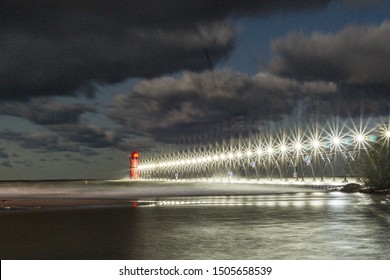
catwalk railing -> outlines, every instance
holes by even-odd
[[[141,177],[145,179],[165,179],[228,178],[252,178],[272,180],[274,178],[300,180],[310,179],[323,181],[325,176],[335,179],[340,176],[346,181],[348,176],[353,176],[353,164],[360,154],[366,152],[374,142],[389,143],[390,131],[387,125],[373,125],[369,130],[367,125],[363,128],[346,129],[346,126],[341,130],[329,129],[309,131],[305,134],[297,128],[296,133],[269,133],[265,135],[258,134],[245,137],[237,137],[212,144],[198,145],[179,151],[155,155],[151,154],[141,157],[140,165]]]

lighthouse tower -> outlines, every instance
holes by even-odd
[[[130,169],[130,178],[133,179],[140,179],[140,172],[138,168],[139,164],[140,157],[138,152],[136,151],[135,151],[130,154],[129,153]]]

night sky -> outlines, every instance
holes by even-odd
[[[128,150],[138,150],[141,154],[177,146],[219,140],[252,131],[259,131],[268,124],[304,122],[328,119],[337,116],[341,118],[388,118],[390,105],[390,0],[346,0],[342,1],[282,0],[170,0],[162,1],[140,0],[126,1],[116,0],[84,1],[68,0],[0,1],[0,180],[95,178],[122,178],[128,174]]]

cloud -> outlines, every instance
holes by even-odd
[[[50,126],[50,131],[46,132],[28,133],[24,133],[8,131],[4,131],[0,132],[0,137],[4,140],[6,140],[19,143],[21,147],[28,149],[33,149],[42,152],[77,152],[87,156],[92,156],[100,153],[91,149],[96,148],[111,148],[118,144],[119,141],[115,135],[114,131],[92,125],[87,123],[82,122],[75,124],[67,124]]]
[[[53,125],[49,126],[47,128],[56,133],[66,140],[72,142],[81,144],[90,148],[103,148],[112,147],[118,140],[114,130],[109,129],[97,126],[84,121],[82,121],[76,124],[69,124]]]
[[[180,76],[174,77],[163,76],[158,78],[146,79],[138,83],[129,94],[123,94],[116,96],[107,114],[110,119],[120,124],[119,128],[100,127],[92,124],[82,116],[85,112],[96,113],[96,105],[87,105],[80,103],[66,103],[48,99],[34,99],[27,103],[11,101],[4,102],[0,105],[1,113],[27,118],[37,124],[42,125],[51,133],[47,138],[29,135],[23,136],[22,146],[37,149],[46,146],[53,150],[64,151],[75,146],[80,152],[82,147],[87,149],[98,148],[116,148],[126,150],[132,147],[152,148],[158,142],[186,141],[190,137],[202,137],[206,135],[220,137],[258,129],[265,121],[277,121],[295,117],[305,121],[314,117],[334,115],[355,117],[361,114],[388,114],[389,102],[386,89],[389,85],[385,69],[388,62],[388,51],[383,49],[387,39],[386,34],[389,24],[385,22],[378,27],[349,27],[336,34],[323,34],[315,33],[310,36],[293,34],[275,41],[273,46],[278,55],[270,63],[269,70],[273,72],[262,72],[254,76],[227,70],[223,71],[185,72]],[[354,44],[348,46],[349,54],[344,45],[350,41]],[[380,44],[371,42],[369,38],[380,40]],[[376,62],[377,69],[367,67]],[[375,71],[379,69],[384,71],[380,74]]]
[[[5,161],[0,164],[4,167],[11,168],[13,167],[13,166],[10,161]]]
[[[53,133],[48,132],[32,133],[24,133],[8,131],[0,131],[0,137],[4,140],[6,140],[19,143],[21,147],[28,149],[33,149],[37,150],[41,152],[60,152],[67,151],[76,152],[80,151],[80,146],[73,143],[64,143],[59,136]]]
[[[51,99],[36,98],[28,102],[22,102],[14,101],[2,102],[0,105],[0,114],[25,118],[36,124],[43,125],[48,125],[76,123],[80,121],[81,115],[86,112],[96,112],[96,105],[92,104],[72,103],[66,103]]]
[[[329,96],[335,96],[339,88],[332,82],[299,82],[292,79],[284,78],[267,73],[262,73],[252,76],[228,70],[221,71],[197,73],[191,72],[184,73],[180,78],[165,77],[141,81],[129,95],[119,95],[115,98],[108,116],[122,125],[124,130],[131,132],[141,131],[159,141],[178,139],[183,135],[212,134],[214,130],[221,134],[223,129],[227,133],[232,133],[236,130],[245,131],[249,126],[251,130],[262,121],[279,120],[286,116],[293,114],[297,105],[303,102],[308,102],[309,111],[313,111],[313,102],[310,98],[315,92],[325,104]]]
[[[0,99],[15,99],[54,95],[73,95],[82,92],[92,95],[97,84],[111,84],[123,81],[131,77],[152,77],[181,70],[199,70],[207,68],[208,62],[204,55],[205,49],[215,63],[229,55],[234,47],[235,32],[228,19],[232,15],[268,14],[293,10],[323,8],[331,1],[315,1],[311,0],[295,1],[280,0],[266,1],[243,0],[245,1],[208,0],[194,1],[190,0],[154,1],[150,0],[132,1],[116,0],[88,1],[59,0],[54,3],[46,0],[35,1],[29,5],[21,1],[0,1]]]
[[[9,154],[8,153],[4,151],[4,148],[0,148],[0,158],[5,158],[3,159],[8,158],[9,158]]]
[[[49,132],[30,134],[22,134],[8,131],[1,133],[5,139],[20,142],[22,147],[33,149],[42,150],[46,149],[49,151],[76,151],[81,152],[80,145],[86,146],[89,148],[101,148],[113,146],[117,140],[114,130],[96,126],[88,122],[83,116],[84,113],[97,113],[96,104],[72,103],[46,98],[38,98],[28,101],[8,101],[0,104],[0,114],[19,117],[27,119],[35,124],[43,126]],[[86,151],[85,154],[92,155],[92,151]]]
[[[390,67],[390,22],[386,21],[378,26],[351,26],[346,28],[335,34],[312,33],[309,37],[302,34],[292,34],[284,38],[276,40],[272,43],[272,48],[276,55],[271,61],[268,68],[273,73],[296,79],[308,81],[314,81],[319,80],[336,82],[347,86],[364,87],[373,87],[390,89],[390,74],[388,70]]]
[[[334,108],[333,113],[339,115],[349,115],[353,116],[374,114],[379,116],[389,114],[390,100],[388,93],[390,89],[390,51],[390,22],[386,21],[377,26],[350,26],[334,34],[313,33],[309,37],[302,34],[291,34],[284,38],[276,40],[271,44],[275,54],[268,66],[268,70],[276,75],[304,82],[330,82],[336,84],[339,89],[338,97],[329,100],[329,96],[321,96],[327,99],[329,109]]]
[[[57,1],[55,6],[45,1],[37,1],[34,6],[27,7],[20,1],[1,1],[0,46],[0,113],[25,118],[45,128],[48,132],[33,134],[20,134],[3,131],[0,136],[18,141],[23,147],[40,151],[77,151],[86,155],[95,155],[91,148],[117,148],[126,150],[132,147],[152,148],[156,142],[172,142],[208,134],[223,135],[258,129],[262,122],[280,120],[293,116],[309,119],[316,114],[358,115],[363,104],[367,112],[382,113],[389,109],[387,93],[389,88],[389,22],[384,22],[378,26],[351,26],[335,34],[314,33],[310,35],[294,34],[274,41],[272,47],[275,54],[265,72],[253,76],[232,71],[195,72],[209,67],[208,55],[217,63],[229,55],[235,47],[235,32],[229,20],[231,16],[269,15],[275,13],[326,7],[332,1],[289,1],[285,0],[263,1],[202,1],[101,1],[99,5],[91,1]],[[118,128],[98,127],[83,117],[83,113],[98,113],[97,104],[69,103],[47,98],[31,98],[37,96],[74,95],[81,91],[92,93],[95,85],[117,83],[131,77],[146,78],[129,93],[116,96],[107,116],[122,126]],[[162,75],[184,69],[190,70],[175,78]],[[21,99],[30,98],[28,102],[10,101],[5,99]],[[368,1],[359,1],[360,6]]]
[[[120,130],[130,133],[139,133],[143,136],[160,143],[183,143],[192,139],[199,143],[202,137],[222,139],[221,138],[263,130],[267,123],[283,122],[289,120],[298,120],[302,124],[315,120],[324,122],[332,116],[348,117],[375,116],[387,115],[390,105],[388,97],[383,95],[382,91],[376,92],[375,88],[351,86],[346,83],[324,79],[312,79],[304,80],[285,77],[267,72],[261,72],[253,76],[233,71],[225,70],[223,71],[208,71],[200,73],[186,72],[180,77],[164,77],[141,81],[133,89],[131,93],[116,96],[107,116],[121,125]]]

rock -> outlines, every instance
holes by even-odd
[[[342,192],[351,193],[358,192],[363,189],[363,186],[359,184],[354,183],[350,183],[348,184],[347,184],[341,187],[340,190]]]

